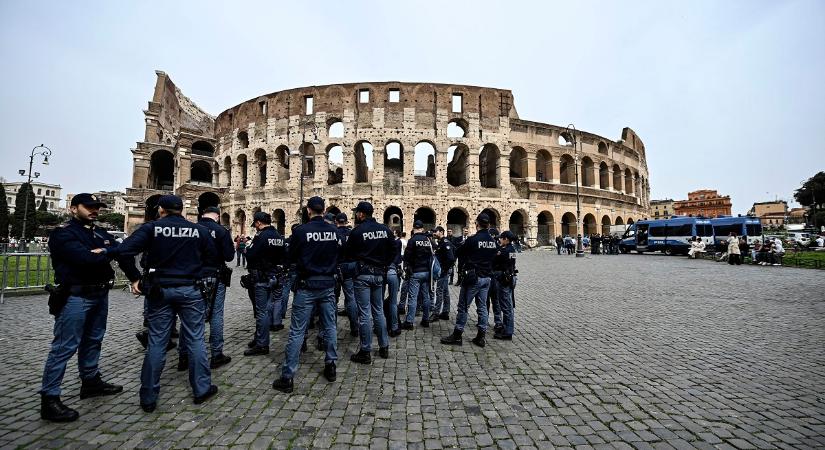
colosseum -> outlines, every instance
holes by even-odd
[[[238,104],[213,117],[187,98],[165,73],[159,71],[153,97],[145,111],[145,137],[133,150],[133,185],[127,189],[127,226],[129,231],[144,220],[148,209],[161,194],[174,192],[184,198],[187,217],[194,219],[205,206],[220,205],[223,223],[235,234],[252,234],[250,219],[255,210],[270,212],[281,233],[303,220],[300,202],[314,194],[325,198],[330,211],[348,211],[360,200],[369,200],[375,207],[375,216],[391,227],[409,230],[415,218],[430,226],[440,224],[459,230],[484,210],[490,214],[497,227],[511,229],[531,245],[545,245],[557,234],[575,234],[579,225],[585,233],[603,233],[612,224],[628,224],[649,214],[649,181],[644,144],[631,128],[624,128],[616,141],[583,131],[572,131],[566,127],[520,119],[510,90],[449,84],[393,82],[358,83],[303,87],[263,95]],[[580,186],[581,221],[576,216],[576,176]]]

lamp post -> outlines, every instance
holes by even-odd
[[[312,144],[319,144],[318,135],[318,125],[313,121],[311,122],[305,122],[302,126],[302,140],[301,145],[299,148],[299,152],[301,159],[300,184],[300,195],[299,212],[301,219],[301,223],[304,223],[302,210],[304,203],[304,181],[305,155],[306,133],[310,126],[313,134]]]
[[[32,174],[32,170],[33,163],[35,156],[42,155],[44,158],[43,165],[49,165],[49,156],[51,156],[52,152],[49,148],[42,144],[41,144],[32,148],[28,166],[28,173],[24,170],[19,170],[18,173],[22,176],[27,176],[27,185],[29,189],[31,189],[33,195],[33,189],[31,186],[32,175],[36,178],[40,175],[39,171]],[[28,208],[28,192],[24,201],[24,211],[21,235],[21,244],[25,244],[26,238],[26,232]],[[40,147],[44,150],[37,151]]]
[[[584,236],[582,225],[580,205],[579,179],[578,170],[579,159],[576,135],[577,130],[573,124],[569,124],[567,128],[571,137],[574,150],[574,171],[576,190],[576,194],[577,212],[576,216],[577,224],[577,233],[578,235],[576,241],[576,257],[583,257],[584,255],[581,241]]]

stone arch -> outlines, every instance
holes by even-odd
[[[196,183],[201,183],[212,184],[213,175],[212,172],[212,168],[208,162],[204,160],[196,160],[191,163],[190,170],[190,178],[191,182]]]
[[[222,184],[223,186],[227,186],[231,185],[232,179],[232,161],[230,156],[225,156],[223,166],[221,170],[223,183]]]
[[[228,213],[224,212],[221,216],[220,221],[221,225],[226,228],[230,228],[231,224],[231,221],[230,216]]]
[[[466,137],[469,129],[469,125],[467,121],[461,118],[454,118],[449,121],[447,125],[447,137],[451,139],[463,138]]]
[[[344,162],[343,147],[337,143],[331,143],[326,147],[327,163],[327,169],[328,175],[327,180],[327,184],[331,185],[335,184],[339,184],[343,182],[343,166]]]
[[[330,213],[336,215],[336,216],[341,213],[341,211],[338,207],[334,205],[330,205],[330,206],[326,208],[325,213],[328,214]]]
[[[144,221],[151,221],[157,219],[158,208],[158,204],[161,194],[157,194],[150,196],[145,200],[144,217]]]
[[[586,156],[581,160],[581,173],[582,185],[587,187],[591,187],[595,185],[594,174],[594,162],[590,157]]]
[[[545,182],[550,182],[552,179],[552,158],[550,154],[547,150],[541,149],[536,153],[536,181]]]
[[[509,220],[508,226],[509,230],[515,234],[518,238],[524,236],[527,225],[527,213],[522,209],[517,209],[511,213]]]
[[[599,154],[607,155],[608,153],[608,146],[602,141],[601,140],[598,144],[597,149]]]
[[[527,155],[525,150],[521,146],[512,147],[509,159],[509,166],[510,178],[525,178],[527,173]]]
[[[568,154],[563,154],[560,158],[560,184],[575,184],[576,181],[575,176],[575,168],[574,166],[575,162],[572,156]]]
[[[633,225],[635,223],[633,219],[632,218],[628,218],[627,221],[627,225]]]
[[[355,183],[366,183],[370,182],[372,178],[373,160],[373,147],[371,143],[367,141],[358,141],[355,145]]]
[[[602,161],[599,166],[599,189],[609,189],[609,169],[606,163]]]
[[[539,246],[545,246],[550,245],[554,240],[555,233],[554,226],[554,219],[552,214],[548,211],[543,211],[537,215],[537,240]]]
[[[403,212],[399,207],[395,206],[390,206],[385,209],[383,216],[383,220],[385,225],[394,231],[397,230],[403,231],[404,227],[403,222]]]
[[[605,214],[602,218],[601,223],[601,234],[604,235],[609,235],[610,233],[611,220],[609,216]]]
[[[267,157],[266,152],[263,148],[259,148],[254,152],[254,156],[256,163],[258,171],[258,184],[261,188],[266,185],[267,177]]]
[[[616,225],[624,225],[624,222],[621,216],[617,216],[614,223]]]
[[[490,228],[498,228],[501,221],[500,213],[494,208],[485,208],[480,212],[487,214],[490,219]]]
[[[393,139],[386,143],[384,151],[384,179],[393,182],[400,183],[404,173],[404,148],[400,141]]]
[[[496,145],[488,143],[482,147],[479,156],[479,177],[482,188],[495,188],[500,187],[499,167],[500,153],[498,148]]]
[[[616,191],[623,191],[622,176],[622,172],[620,167],[618,164],[614,164],[612,168],[613,172],[613,189]]]
[[[275,209],[272,213],[272,218],[273,224],[277,230],[281,235],[285,235],[285,222],[286,224],[285,211],[282,209]]]
[[[632,174],[629,168],[626,168],[624,172],[625,179],[624,186],[625,190],[624,188],[625,193],[629,195],[633,195],[633,181]]]
[[[577,234],[577,222],[575,214],[571,212],[565,212],[561,219],[561,230],[563,236],[568,236],[575,237]]]
[[[469,148],[464,144],[460,143],[451,146],[448,148],[447,157],[448,161],[447,170],[447,180],[449,185],[458,187],[467,183],[467,175],[469,171]]]
[[[241,177],[241,187],[247,188],[248,182],[248,162],[246,154],[240,154],[237,158],[237,164],[239,168]]]
[[[313,144],[308,142],[303,142],[299,147],[299,153],[303,162],[302,167],[302,176],[307,177],[314,177],[315,173],[315,148]]]
[[[243,149],[248,148],[249,144],[249,140],[248,133],[245,131],[241,131],[237,134],[238,144],[241,149]]]
[[[420,220],[423,222],[425,230],[429,230],[435,227],[437,222],[436,219],[436,215],[435,211],[431,208],[426,206],[422,206],[417,209],[414,214],[413,220]]]
[[[212,192],[206,192],[198,196],[198,205],[197,207],[198,215],[202,214],[204,209],[208,207],[219,207],[220,203],[220,197],[216,193]]]
[[[461,234],[464,227],[468,225],[469,214],[464,208],[458,207],[454,207],[448,211],[446,219],[446,228],[453,230],[453,234],[457,236]]]
[[[287,180],[290,178],[289,163],[289,158],[290,152],[289,148],[285,145],[281,145],[276,148],[275,153],[275,157],[277,162],[278,172],[278,180]]]
[[[209,143],[205,141],[197,141],[192,144],[191,150],[193,155],[197,155],[209,157],[214,157],[214,147]]]
[[[164,190],[169,191],[173,190],[175,178],[174,176],[175,166],[175,160],[173,154],[166,150],[155,150],[150,157],[150,164],[148,184],[150,189]]]
[[[345,132],[345,126],[342,120],[339,118],[332,117],[334,118],[330,118],[326,121],[327,125],[327,134],[328,138],[333,139],[344,138]]]
[[[431,142],[426,140],[422,140],[415,145],[414,150],[414,172],[415,176],[433,178],[435,177],[435,145]]]
[[[240,208],[235,211],[234,217],[235,221],[235,229],[233,230],[237,236],[241,236],[245,237],[247,235],[246,231],[248,226],[247,222],[246,213]]]
[[[564,131],[559,134],[558,141],[559,146],[569,146],[573,144],[573,140],[571,135],[568,132]]]
[[[586,213],[583,219],[583,225],[584,235],[592,235],[598,232],[597,223],[594,215],[590,213]]]

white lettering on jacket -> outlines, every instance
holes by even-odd
[[[362,235],[364,240],[369,240],[384,239],[388,237],[387,231],[385,230],[376,230],[378,231],[363,232]]]
[[[496,249],[496,246],[495,242],[491,241],[479,241],[478,244],[478,248]]]
[[[416,246],[419,247],[430,247],[431,249],[431,244],[429,240],[418,240],[420,241],[415,241]]]
[[[268,238],[267,240],[269,245],[272,246],[283,246],[284,244],[284,240],[282,239]]]
[[[337,237],[336,232],[326,231],[324,232],[312,232],[306,234],[307,242],[316,241],[320,242],[323,241],[337,241]]]
[[[197,228],[189,228],[167,227],[155,226],[154,229],[154,236],[156,237],[161,235],[165,237],[182,238],[199,238],[199,232]]]

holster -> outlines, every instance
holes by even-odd
[[[217,279],[209,277],[196,281],[196,286],[198,287],[205,302],[206,307],[205,316],[205,322],[210,322],[215,299],[217,291]]]
[[[251,278],[251,274],[245,274],[240,277],[240,283],[241,287],[248,290],[252,287],[254,283]]]
[[[462,285],[468,286],[474,285],[478,283],[478,276],[477,272],[473,269],[463,270]]]
[[[226,287],[230,287],[231,281],[232,269],[224,264],[223,266],[219,268],[218,274],[218,278]]]
[[[48,302],[49,314],[58,317],[67,302],[70,292],[68,285],[57,285],[47,284],[44,288],[49,294]]]

